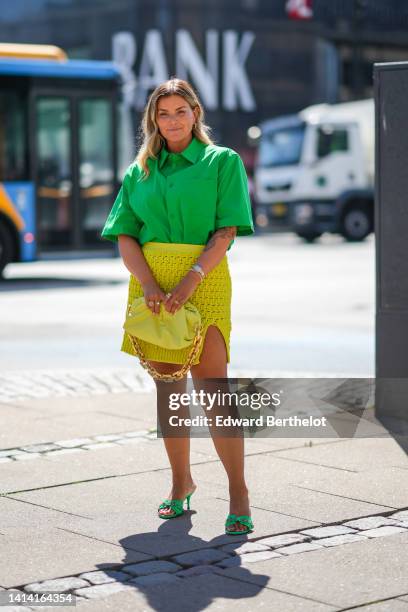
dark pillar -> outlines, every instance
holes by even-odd
[[[408,225],[408,62],[374,64],[374,76],[376,119],[376,167],[375,212],[376,255],[376,417],[394,433],[408,435]]]

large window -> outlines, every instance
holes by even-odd
[[[66,246],[70,244],[73,226],[72,195],[71,138],[71,116],[69,99],[64,97],[44,97],[36,99],[36,146],[38,159],[37,180],[37,216],[40,242],[42,246]]]
[[[27,180],[27,170],[26,109],[23,95],[16,92],[2,91],[0,94],[0,181],[12,181]]]
[[[109,99],[90,98],[79,101],[79,134],[80,188],[84,238],[86,244],[100,243],[100,232],[103,227],[112,204],[114,175],[113,168],[112,107]]]

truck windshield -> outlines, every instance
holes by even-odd
[[[305,128],[304,125],[294,126],[295,127],[282,128],[265,132],[261,137],[259,151],[259,165],[262,167],[271,167],[287,165],[295,165],[299,163],[301,154]]]

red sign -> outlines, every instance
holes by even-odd
[[[290,19],[310,19],[313,17],[312,0],[287,0],[286,5],[286,10]]]

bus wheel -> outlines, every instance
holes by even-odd
[[[2,278],[3,272],[7,264],[11,262],[13,258],[13,248],[14,250],[13,240],[9,230],[1,221],[0,223],[0,279]]]
[[[369,207],[363,204],[356,204],[347,208],[341,220],[339,233],[348,241],[355,242],[364,240],[372,231],[372,220]]]
[[[310,231],[309,232],[305,232],[297,231],[296,233],[298,237],[302,238],[304,240],[308,243],[313,243],[317,238],[321,237],[322,233]]]

